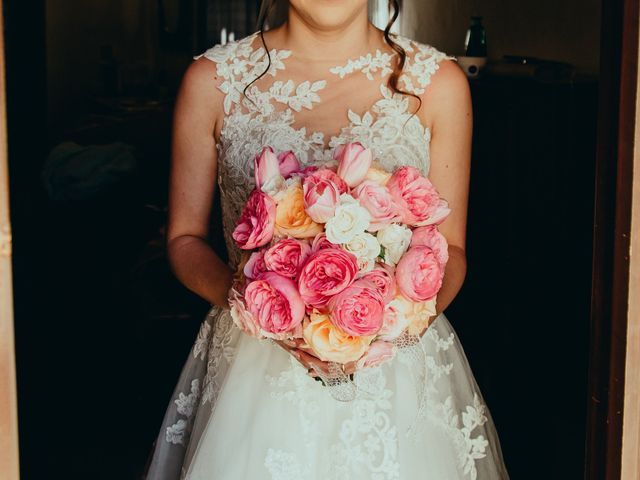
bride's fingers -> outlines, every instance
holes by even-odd
[[[327,362],[322,361],[311,355],[302,350],[298,349],[297,352],[299,353],[301,361],[308,364],[310,368],[313,368],[316,372],[321,373],[327,375],[329,374],[329,370]]]

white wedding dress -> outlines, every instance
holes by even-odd
[[[204,321],[183,370],[166,413],[146,479],[233,480],[404,480],[507,479],[498,438],[461,346],[446,316],[441,313],[419,342],[420,348],[406,348],[391,362],[355,373],[356,397],[346,402],[335,399],[330,388],[311,378],[297,360],[270,340],[258,340],[241,333],[232,321],[228,311],[213,307]],[[201,55],[216,63],[218,73],[211,86],[224,92],[224,122],[218,147],[218,183],[221,194],[224,230],[231,264],[236,265],[239,257],[230,235],[253,183],[253,156],[268,144],[278,151],[293,150],[304,165],[329,160],[333,146],[356,140],[373,149],[376,159],[389,171],[404,163],[428,173],[430,132],[412,112],[408,95],[392,94],[385,84],[392,69],[393,56],[379,50],[326,69],[316,78],[309,78],[309,68],[289,50],[270,50],[271,64],[269,72],[249,87],[246,98],[242,89],[265,70],[269,62],[258,33],[240,40],[210,48]],[[399,87],[420,96],[425,92],[442,59],[456,60],[428,45],[397,36],[408,57]]]

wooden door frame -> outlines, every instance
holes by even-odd
[[[638,156],[640,144],[638,134],[640,109],[637,104],[640,100],[638,79],[640,14],[638,0],[603,0],[602,6],[599,104],[593,270],[589,401],[587,427],[585,477],[590,480],[638,479],[640,417],[637,404],[640,388],[640,376],[631,371],[639,358],[638,315],[638,282],[640,255],[637,206],[633,210],[631,205],[640,203]],[[635,247],[634,251],[629,250],[632,241]],[[623,450],[623,428],[625,437]]]
[[[12,257],[12,241],[9,208],[9,187],[7,149],[6,84],[5,73],[4,23],[3,18],[3,2],[0,0],[0,471],[7,480],[17,480],[19,476],[18,433],[17,410],[13,316]]]

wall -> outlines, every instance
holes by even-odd
[[[74,118],[85,107],[88,96],[99,90],[100,45],[112,45],[115,58],[121,62],[149,61],[153,51],[151,47],[152,31],[151,32],[154,3],[141,0],[46,0],[46,32],[48,115],[49,125],[54,127]]]
[[[599,65],[600,19],[600,0],[405,0],[402,22],[402,33],[415,39],[432,45],[452,55],[462,55],[464,51],[464,42],[470,15],[482,15],[486,31],[490,58],[499,59],[505,54],[525,55],[568,62],[589,73],[596,73]]]

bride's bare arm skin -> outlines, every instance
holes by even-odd
[[[430,126],[431,130],[429,178],[442,197],[448,201],[451,213],[438,228],[448,241],[449,260],[446,267],[442,287],[438,294],[436,309],[438,315],[447,308],[460,290],[466,275],[467,265],[465,249],[473,120],[472,115],[472,103],[468,80],[461,68],[452,60],[442,60],[439,65],[439,70],[433,75],[431,83],[422,97],[423,105],[419,113],[425,124]]]
[[[222,118],[222,94],[216,86],[216,64],[205,58],[201,58],[190,65],[184,74],[176,102],[173,120],[171,169],[169,187],[169,214],[167,232],[167,249],[169,262],[173,272],[185,286],[212,304],[228,309],[227,294],[232,282],[232,272],[226,264],[211,248],[207,242],[211,209],[215,191],[217,172],[217,160],[216,139]]]

